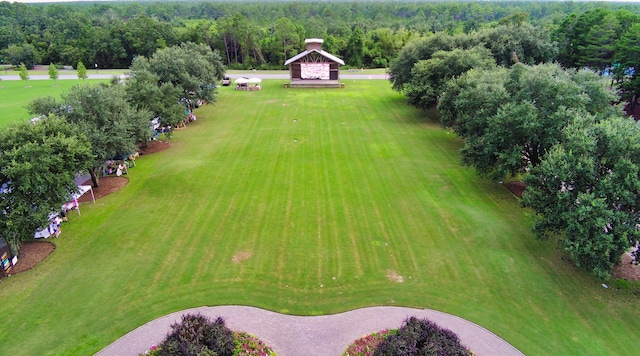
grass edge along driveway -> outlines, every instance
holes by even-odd
[[[414,110],[384,81],[347,81],[345,90],[283,89],[283,81],[264,81],[262,91],[240,92],[221,87],[219,101],[198,110],[198,120],[176,134],[170,150],[141,157],[129,175],[130,182],[122,191],[83,207],[82,216],[72,215],[58,240],[56,252],[35,269],[0,282],[0,314],[5,322],[0,335],[1,348],[14,355],[84,355],[94,353],[130,330],[167,313],[203,305],[251,305],[279,312],[303,315],[329,314],[371,305],[394,305],[435,309],[469,319],[503,337],[526,354],[623,354],[639,343],[637,299],[601,287],[599,282],[580,272],[562,259],[553,241],[537,242],[530,232],[530,216],[500,184],[478,178],[472,170],[460,166],[457,151],[461,142],[431,119],[431,114]]]

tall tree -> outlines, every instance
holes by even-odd
[[[297,52],[301,43],[294,24],[287,18],[283,17],[276,21],[274,29],[274,35],[280,49],[281,56],[277,59],[280,63],[284,63],[289,58]]]
[[[524,178],[527,185],[523,198],[524,206],[531,207],[536,213],[534,230],[539,238],[545,238],[550,234],[559,235],[564,248],[576,264],[600,278],[607,279],[624,252],[637,245],[640,239],[640,231],[637,227],[640,222],[640,126],[637,122],[615,115],[593,125],[594,119],[587,116],[580,118],[564,130],[566,138],[551,149],[542,164],[532,168],[530,174]],[[634,258],[638,261],[640,256],[637,252]]]
[[[608,14],[597,24],[590,28],[584,40],[585,44],[577,46],[581,54],[576,64],[582,67],[589,67],[602,73],[611,67],[613,58],[615,52],[615,48],[618,37],[617,33],[620,26],[616,18],[613,14]]]
[[[630,102],[631,110],[635,109],[637,104],[640,99],[640,23],[636,23],[630,27],[627,31],[622,34],[620,40],[617,44],[616,55],[616,60],[619,65],[617,67],[617,77],[620,79],[622,91],[622,98]]]
[[[20,45],[11,45],[3,51],[9,62],[15,66],[19,66],[22,62],[28,69],[33,69],[36,63],[40,62],[41,57],[37,49],[31,44],[24,44]]]
[[[435,52],[442,50],[449,51],[456,47],[456,38],[441,32],[431,36],[414,40],[406,45],[391,62],[389,67],[390,79],[393,89],[402,92],[406,84],[410,82],[412,77],[411,71],[417,61],[430,59]]]
[[[461,75],[472,68],[483,69],[489,69],[495,67],[495,63],[491,54],[485,47],[475,47],[469,50],[465,50],[455,49],[451,51],[441,51],[434,53],[431,59],[418,61],[412,69],[412,78],[405,88],[405,93],[409,103],[423,109],[427,109],[435,105],[443,90],[443,86],[447,80],[457,77]]]
[[[10,245],[15,254],[18,250],[21,242],[33,238],[33,232],[46,225],[49,213],[59,211],[62,204],[70,198],[71,194],[78,191],[74,179],[76,173],[87,168],[92,160],[91,146],[86,137],[77,134],[73,127],[63,120],[54,117],[46,119],[42,119],[33,124],[28,122],[13,125],[0,130],[0,211],[0,234]]]
[[[354,27],[348,40],[344,55],[346,60],[349,65],[357,67],[362,67],[364,62],[364,58],[365,42],[364,33],[359,26]]]
[[[125,83],[125,91],[128,99],[135,108],[152,112],[154,117],[160,117],[163,124],[175,127],[184,119],[184,106],[178,103],[183,96],[183,92],[180,88],[176,87],[170,82],[162,82],[158,75],[152,73],[148,60],[144,57],[140,56],[134,59],[129,76]]]
[[[174,87],[180,88],[183,92],[183,97],[192,100],[202,99],[208,102],[214,102],[216,94],[216,83],[223,78],[225,70],[223,65],[217,52],[211,50],[211,48],[203,44],[196,44],[189,42],[159,50],[150,58],[149,63],[151,72],[157,75],[162,83],[172,83]]]
[[[109,86],[98,85],[94,86],[76,86],[63,95],[61,103],[52,98],[36,100],[30,104],[29,109],[32,114],[47,115],[56,112],[80,132],[85,135],[91,143],[94,159],[88,168],[94,186],[99,187],[99,180],[100,166],[107,160],[128,155],[137,149],[136,143],[145,141],[151,134],[149,127],[149,121],[152,117],[151,113],[134,109],[127,100],[124,89],[119,85]]]

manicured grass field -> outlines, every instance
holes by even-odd
[[[633,353],[639,343],[640,315],[637,298],[607,289],[563,260],[553,241],[537,242],[530,232],[530,218],[502,185],[478,178],[472,170],[460,166],[457,150],[461,142],[426,114],[413,109],[383,81],[348,81],[346,89],[283,89],[283,81],[263,81],[263,91],[243,92],[221,87],[218,103],[200,108],[197,121],[176,133],[170,150],[141,157],[130,171],[128,185],[119,192],[82,207],[82,217],[71,213],[54,253],[34,270],[0,281],[0,313],[4,322],[0,334],[1,352],[13,355],[86,355],[94,353],[127,332],[161,315],[196,306],[232,304],[252,305],[284,313],[311,315],[335,313],[366,306],[393,305],[436,309],[469,319],[500,335],[528,355],[608,355]]]
[[[26,107],[34,98],[41,97],[52,96],[59,99],[61,94],[67,91],[72,87],[79,84],[86,85],[90,85],[102,82],[108,82],[108,80],[41,80],[16,81],[10,80],[0,81],[0,128],[14,122],[27,120],[31,118]]]

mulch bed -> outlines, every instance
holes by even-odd
[[[614,269],[613,274],[614,278],[623,279],[631,281],[640,281],[640,265],[633,264],[633,259],[630,253],[625,253],[622,257],[621,261]]]
[[[522,197],[524,191],[526,187],[525,183],[521,181],[514,181],[506,184],[507,189],[513,194],[518,197]]]
[[[99,180],[100,187],[93,187],[93,193],[96,200],[108,195],[124,187],[128,183],[129,179],[123,176],[118,177],[116,176],[108,176],[102,177]],[[87,193],[78,198],[78,202],[92,202],[92,197],[90,193]],[[91,179],[90,179],[83,183],[83,185],[92,185]]]
[[[169,148],[171,144],[167,141],[155,140],[151,141],[147,141],[145,146],[140,145],[139,147],[139,151],[140,155],[145,155],[160,152]]]
[[[17,264],[12,269],[12,274],[20,273],[29,270],[50,255],[56,248],[55,244],[47,241],[31,241],[22,243],[22,244],[19,250],[19,258]]]

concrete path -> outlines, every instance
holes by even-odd
[[[365,79],[388,80],[388,74],[348,74],[348,72],[342,72],[340,76],[340,80],[358,80]],[[289,74],[270,74],[257,72],[250,74],[227,74],[230,78],[235,79],[241,77],[257,77],[261,79],[289,79]],[[88,79],[110,79],[114,76],[122,77],[125,75],[105,74],[92,74],[88,73]],[[28,80],[51,80],[48,74],[38,74],[36,75],[30,75]],[[73,80],[78,79],[77,74],[60,74],[58,80]],[[15,81],[22,79],[17,75],[0,75],[0,80]]]
[[[88,79],[110,79],[114,76],[120,76],[122,75],[108,74],[88,74]],[[77,74],[60,74],[57,80],[77,80],[78,78]],[[41,74],[37,74],[35,75],[29,75],[29,80],[51,80],[48,74],[39,75]],[[6,80],[11,81],[22,80],[18,75],[0,75],[0,80]]]
[[[181,311],[158,318],[130,332],[95,355],[102,356],[134,356],[146,351],[153,345],[160,343],[169,331],[171,324],[180,320],[183,314],[200,313],[210,318],[223,317],[228,327],[233,330],[246,332],[256,336],[272,347],[278,356],[340,356],[353,341],[368,334],[382,330],[399,328],[404,320],[411,316],[428,319],[458,334],[463,344],[479,356],[487,355],[500,356],[523,355],[520,351],[487,329],[461,318],[434,310],[397,307],[375,307],[359,309],[339,314],[318,316],[295,316],[281,314],[253,307],[239,306],[218,306],[216,307],[202,307]]]

